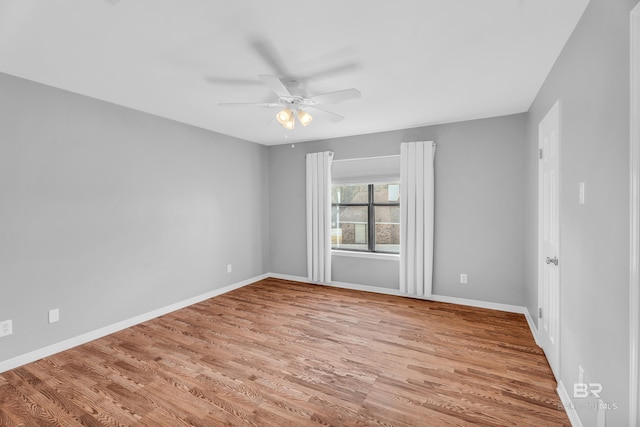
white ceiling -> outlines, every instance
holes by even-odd
[[[322,139],[509,114],[527,111],[589,0],[399,0],[391,1],[351,0],[295,1],[271,0],[215,1],[207,0],[0,0],[0,72],[20,77],[225,134],[267,145]],[[256,77],[261,74],[298,78],[307,94],[313,95],[349,88],[359,89],[363,98],[323,106],[347,118],[338,124],[317,118],[308,126],[286,131],[273,119],[278,109],[253,107],[243,109],[217,107],[220,102],[273,102],[278,97]]]

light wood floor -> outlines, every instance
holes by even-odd
[[[0,425],[170,426],[185,425],[209,426],[226,425],[281,426],[319,425],[348,426],[446,426],[450,425],[515,426],[543,426],[570,425],[555,391],[556,384],[541,350],[535,345],[524,316],[489,310],[267,279],[0,375]]]

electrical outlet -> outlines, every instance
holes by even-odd
[[[0,337],[11,335],[12,335],[12,320],[8,320],[0,322]]]
[[[460,283],[462,284],[466,284],[468,283],[468,279],[467,274],[460,274]]]
[[[55,323],[59,321],[59,309],[53,309],[49,311],[49,323]]]
[[[232,271],[232,264],[228,264],[227,267],[227,273],[231,273]]]

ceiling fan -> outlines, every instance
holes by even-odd
[[[340,122],[344,117],[320,107],[322,105],[360,98],[362,94],[354,88],[316,95],[309,95],[301,89],[298,81],[294,79],[279,78],[271,75],[260,75],[259,78],[279,97],[275,102],[265,103],[218,103],[219,107],[276,107],[281,108],[276,115],[276,119],[286,130],[294,130],[296,119],[304,126],[310,124],[314,117],[308,111],[334,122]]]

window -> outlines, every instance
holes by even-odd
[[[399,183],[386,183],[362,185],[342,184],[332,186],[332,249],[390,253],[399,253],[400,243],[400,200]]]

